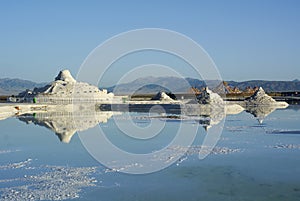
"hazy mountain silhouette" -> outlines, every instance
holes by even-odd
[[[160,91],[165,91],[175,93],[183,93],[188,91],[191,87],[195,87],[200,89],[208,85],[211,88],[219,85],[221,81],[211,80],[205,82],[201,80],[193,78],[167,77],[157,77],[149,76],[147,77],[140,78],[128,83],[120,84],[117,86],[112,86],[107,88],[109,92],[113,92],[118,95],[119,94],[143,93],[145,94],[150,93],[154,94]],[[241,90],[244,90],[248,87],[253,87],[258,86],[263,88],[267,92],[296,91],[300,91],[300,81],[296,79],[292,81],[276,81],[254,80],[245,81],[241,82],[231,81],[227,81],[228,85],[232,87],[237,87]],[[36,87],[42,87],[47,83],[38,83],[26,80],[18,79],[2,78],[4,79],[0,79],[0,95],[16,95],[21,92],[27,89],[32,89]]]
[[[0,95],[16,95],[21,92],[27,89],[32,89],[36,87],[41,87],[45,85],[47,83],[38,83],[26,80],[18,79],[17,79],[4,78],[0,79]]]
[[[116,94],[126,94],[134,92],[147,94],[148,93],[156,93],[165,89],[165,91],[175,93],[183,93],[188,91],[191,87],[195,87],[200,89],[208,85],[210,89],[216,87],[220,84],[220,81],[212,80],[205,81],[193,78],[164,77],[150,77],[140,78],[131,82],[123,84],[119,84],[118,86],[113,86],[108,88],[108,91],[114,92]],[[248,87],[262,87],[266,92],[270,92],[295,91],[300,91],[300,80],[286,81],[276,81],[254,80],[250,80],[248,81],[239,82],[233,81],[227,81],[228,85],[232,87],[237,87],[241,90],[244,90]]]

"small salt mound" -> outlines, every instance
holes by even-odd
[[[155,100],[166,101],[175,101],[164,92],[160,92],[156,94],[151,100]]]
[[[196,97],[199,104],[211,104],[216,106],[219,105],[223,105],[224,103],[223,99],[216,93],[213,92],[206,87],[205,90],[202,91],[201,94],[200,94]]]
[[[254,105],[252,106],[261,105],[277,105],[278,103],[273,98],[266,94],[262,87],[260,87],[253,95],[245,100],[247,106],[248,105]]]

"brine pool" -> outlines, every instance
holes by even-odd
[[[169,165],[151,173],[140,174],[132,174],[126,173],[126,166],[115,169],[108,166],[93,158],[83,144],[80,136],[76,133],[65,143],[60,141],[64,138],[50,130],[51,122],[24,120],[14,117],[0,121],[0,201],[17,200],[104,200],[123,200],[165,201],[214,200],[241,200],[245,201],[262,200],[300,200],[300,106],[292,105],[285,109],[277,109],[264,118],[262,122],[258,121],[256,117],[244,111],[238,114],[226,116],[220,137],[208,156],[203,159],[199,159],[199,152],[205,137],[209,134],[202,125],[198,128],[195,138],[189,148],[177,146],[168,147],[169,152],[180,153],[180,157]],[[130,153],[143,154],[152,152],[168,146],[174,137],[179,125],[184,125],[192,128],[199,125],[199,120],[184,121],[176,118],[157,118],[155,121],[164,123],[164,128],[159,135],[153,136],[146,139],[136,139],[123,133],[114,122],[114,118],[109,118],[98,125],[105,133],[107,139],[120,149]],[[146,127],[152,119],[143,117],[147,114],[132,113],[133,119],[127,119],[128,113],[117,113],[116,118],[125,125],[130,122],[142,127]],[[113,158],[111,151],[99,148],[103,155]],[[157,160],[164,164],[168,158],[158,155]],[[59,122],[69,122],[64,119]],[[189,135],[189,128],[185,135]]]

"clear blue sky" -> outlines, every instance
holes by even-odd
[[[1,72],[0,77],[14,77],[36,81],[51,81],[61,68],[69,68],[75,75],[81,64],[91,50],[110,37],[125,31],[142,28],[161,28],[170,29],[186,35],[196,41],[208,52],[215,62],[224,80],[243,80],[256,79],[279,80],[292,80],[300,77],[300,1],[282,0],[253,0],[243,1],[239,0],[177,1],[164,1],[160,0],[142,1],[100,1],[58,0],[30,1],[0,0],[0,66]]]

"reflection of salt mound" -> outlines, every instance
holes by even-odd
[[[207,130],[212,127],[212,126],[217,125],[224,119],[226,115],[225,110],[224,108],[215,107],[209,104],[187,104],[185,105],[181,105],[181,115],[182,115],[184,119],[188,119],[198,121],[200,125],[201,125]]]
[[[109,118],[113,115],[113,112],[105,112],[86,110],[82,109],[74,111],[65,111],[58,109],[59,110],[49,112],[45,112],[32,114],[26,114],[18,116],[19,120],[23,121],[27,123],[33,123],[37,125],[45,127],[53,131],[58,136],[61,141],[65,143],[69,143],[73,135],[78,131],[82,131],[94,127],[100,123],[106,123]]]
[[[260,106],[259,106],[257,107],[248,107],[246,108],[246,112],[248,112],[252,114],[253,116],[257,118],[260,123],[263,123],[264,118],[270,114],[278,108],[274,107]]]
[[[260,87],[253,95],[245,100],[246,104],[247,105],[251,106],[264,105],[268,105],[266,106],[272,105],[276,105],[281,106],[279,105],[285,106],[289,105],[285,102],[276,102],[273,98],[266,94],[262,87]]]
[[[36,88],[32,91],[26,90],[28,91],[23,92],[18,95],[19,99],[25,102],[47,103],[62,104],[69,104],[73,102],[93,102],[110,101],[115,96],[111,93],[109,93],[105,90],[101,91],[97,87],[84,82],[78,82],[72,77],[71,73],[67,70],[62,70],[64,71],[60,71],[58,75],[53,82],[45,86],[40,88]]]
[[[228,111],[238,113],[244,109],[240,106],[234,105],[232,105],[226,109],[226,105],[221,96],[216,93],[213,92],[206,87],[200,94],[196,97],[199,104],[193,104],[194,102],[193,101],[189,102],[190,104],[183,105],[181,106],[181,110],[182,114],[190,117],[191,118],[195,118],[200,117],[199,122],[203,127],[207,130],[212,127],[212,126],[217,125],[225,118],[227,110]]]
[[[226,116],[225,113],[211,113],[210,115],[206,116],[201,116],[205,118],[203,118],[199,120],[199,124],[203,126],[203,127],[206,131],[215,125],[218,125],[225,117]]]
[[[276,106],[272,105],[274,106],[247,106],[245,111],[251,114],[255,117],[256,117],[259,122],[259,123],[263,123],[263,120],[270,114],[277,109],[284,108],[288,107],[286,106],[280,105],[282,106],[274,105]]]
[[[223,98],[222,100],[221,96],[216,93],[215,93],[208,89],[208,87],[207,87],[196,97],[199,104],[210,104],[214,106],[222,106],[224,103]]]
[[[173,102],[171,101],[175,101],[164,92],[160,92],[156,94],[152,99],[153,100],[168,101]]]
[[[285,108],[289,105],[285,102],[278,102],[268,95],[265,92],[261,86],[253,95],[245,100],[246,107],[246,111],[250,113],[256,117],[261,124],[266,116],[267,116],[278,108]]]

